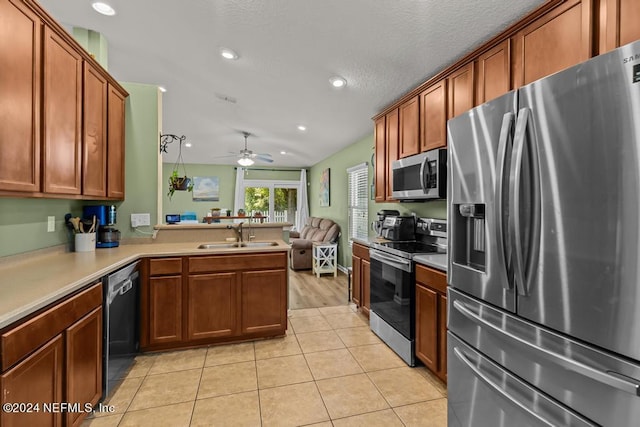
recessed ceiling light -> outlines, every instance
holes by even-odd
[[[106,3],[102,2],[95,2],[93,3],[92,4],[92,8],[99,13],[107,16],[111,16],[115,15],[115,11],[111,6]]]
[[[186,142],[185,145],[185,147],[192,147],[192,143],[188,142]]]
[[[167,89],[166,88],[162,86],[158,86],[158,88],[162,93],[163,91],[163,93],[167,91]]]
[[[347,82],[344,78],[337,76],[333,76],[335,77],[330,78],[330,82],[333,87],[337,88],[341,88],[345,86],[346,86]]]
[[[281,155],[285,155],[288,153],[285,151],[281,151],[280,153]]]
[[[302,125],[298,125],[297,128],[297,129],[301,131],[305,131],[307,130],[306,126]]]
[[[220,51],[221,56],[226,59],[233,60],[235,60],[239,58],[238,54],[234,51],[230,49],[226,48],[222,48]]]

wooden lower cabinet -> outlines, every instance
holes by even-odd
[[[446,319],[447,308],[446,287],[446,274],[436,270],[418,265],[416,271],[416,356],[429,369],[446,383],[447,378]]]
[[[251,271],[242,273],[241,295],[242,307],[242,334],[267,333],[277,333],[287,328],[287,272],[282,270],[275,270],[271,271]]]
[[[98,283],[41,311],[27,320],[19,322],[0,331],[0,353],[2,361],[2,372],[0,376],[0,404],[39,404],[38,411],[27,412],[28,405],[13,411],[0,410],[0,426],[6,427],[21,426],[79,426],[88,414],[85,405],[89,404],[96,405],[102,396],[102,342],[103,338],[102,311],[102,285]]]
[[[67,392],[66,401],[71,404],[79,404],[84,410],[84,405],[89,403],[93,406],[97,404],[101,397],[102,391],[102,346],[103,342],[102,331],[102,308],[98,307],[65,331],[65,338],[66,356],[65,360]],[[80,411],[66,412],[66,426],[72,426],[80,425],[86,414]]]
[[[42,346],[38,350],[1,376],[0,381],[2,393],[1,399],[2,404],[11,403],[40,404],[40,412],[29,412],[19,411],[9,412],[4,410],[0,411],[0,424],[4,427],[43,426],[62,426],[62,412],[49,412],[42,410],[42,404],[46,402],[60,402],[64,401],[63,386],[64,382],[63,375],[64,350],[62,333]]]
[[[166,277],[154,277],[149,280],[149,340],[149,345],[170,343],[177,342],[181,342],[183,338],[182,329],[183,310],[182,299],[182,276],[168,276]]]
[[[230,254],[148,259],[143,266],[143,278],[141,298],[141,350],[158,350],[228,342],[260,337],[280,336],[285,334],[287,326],[287,252]]]
[[[240,291],[237,281],[237,275],[234,271],[229,273],[222,273],[195,275],[189,276],[188,285],[187,339],[192,340],[233,336],[238,335],[238,314]]]
[[[352,250],[352,302],[361,308],[362,312],[368,316],[370,309],[370,270],[369,249],[368,247],[357,243],[353,243]]]

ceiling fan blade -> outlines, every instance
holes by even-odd
[[[255,156],[255,160],[262,162],[268,163],[272,163],[273,161],[273,160],[270,155],[267,157],[263,155],[260,154]]]
[[[252,157],[260,157],[272,159],[272,155],[268,153],[252,153]]]

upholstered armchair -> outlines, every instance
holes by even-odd
[[[308,217],[305,226],[298,232],[294,231],[290,232],[291,245],[290,260],[290,267],[294,270],[312,269],[312,246],[314,242],[327,243],[335,243],[341,235],[340,226],[332,220],[316,217]]]

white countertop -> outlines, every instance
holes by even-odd
[[[92,252],[58,252],[44,255],[40,255],[14,262],[7,262],[0,265],[0,329],[60,299],[118,269],[143,257],[181,256],[232,253],[272,252],[288,251],[290,247],[283,240],[273,239],[279,245],[259,248],[232,248],[198,249],[198,243],[191,242],[169,243],[123,244],[115,248],[99,248]]]
[[[433,254],[417,255],[413,257],[413,260],[420,264],[435,268],[446,272],[448,264],[448,257],[446,253],[445,254],[439,253],[441,254]]]

